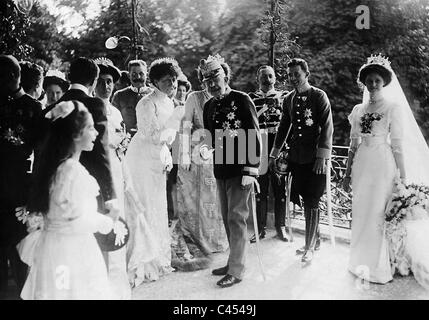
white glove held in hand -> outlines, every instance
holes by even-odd
[[[176,130],[169,128],[165,128],[160,134],[160,138],[159,138],[161,142],[165,142],[170,145],[172,144],[175,138],[176,134]]]
[[[166,144],[163,144],[160,151],[160,160],[164,167],[164,170],[169,171],[171,170],[172,166],[173,163],[171,154]]]
[[[113,231],[116,235],[115,240],[115,245],[119,246],[123,244],[124,242],[125,237],[128,233],[128,231],[123,223],[119,220],[117,220],[116,222],[115,220],[113,227]]]

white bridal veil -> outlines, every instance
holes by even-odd
[[[401,125],[403,129],[403,133],[402,148],[404,160],[406,177],[406,183],[412,183],[423,184],[429,186],[429,148],[419,127],[416,121],[411,108],[402,89],[400,84],[394,71],[390,68],[392,75],[392,82],[384,88],[383,95],[386,99],[400,106],[401,114]],[[368,102],[369,98],[369,93],[365,87],[363,98],[364,103]]]

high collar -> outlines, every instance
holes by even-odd
[[[277,92],[275,88],[273,88],[271,89],[266,92],[265,92],[260,89],[258,89],[256,93],[261,96],[264,97],[266,97],[272,94],[276,94]]]
[[[74,84],[71,84],[70,89],[74,89],[82,91],[86,94],[89,95],[89,91],[87,87],[81,84],[76,83],[72,83]]]
[[[227,85],[225,92],[225,93],[218,97],[213,98],[216,100],[220,100],[224,98],[229,95],[230,92],[232,91],[230,87],[228,86]]]
[[[169,98],[168,95],[161,91],[156,87],[154,87],[154,94],[158,97],[163,99],[168,98]]]
[[[129,86],[132,91],[139,94],[145,93],[148,89],[149,87],[146,86],[146,85],[139,88],[136,87],[132,85]]]

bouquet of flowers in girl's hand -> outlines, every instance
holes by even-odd
[[[31,212],[27,211],[26,207],[17,207],[15,210],[15,214],[18,220],[19,221],[20,221],[27,226],[27,230],[30,234],[32,232],[43,228],[44,222],[42,214],[38,212],[34,212],[30,213]]]
[[[390,258],[393,274],[397,269],[401,275],[408,275],[411,265],[410,258],[406,252],[407,230],[405,223],[406,220],[415,220],[428,219],[429,215],[428,211],[429,207],[429,187],[424,185],[410,184],[408,185],[404,183],[397,177],[395,181],[394,191],[392,197],[385,214],[385,219],[386,235],[389,245]]]

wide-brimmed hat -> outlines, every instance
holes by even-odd
[[[224,71],[221,64],[223,62],[223,58],[219,57],[221,56],[217,54],[215,56],[211,56],[211,55],[206,59],[204,59],[200,60],[199,69],[201,71],[202,77],[202,81],[207,81],[214,78],[220,74],[224,74]]]
[[[121,75],[121,73],[119,69],[115,66],[111,60],[107,58],[102,57],[94,60],[95,64],[96,63],[100,70],[100,74],[110,74],[112,77],[114,82],[118,81]]]
[[[65,78],[65,74],[58,70],[48,70],[44,78],[43,84],[43,88],[46,92],[47,87],[50,85],[55,84],[53,85],[58,85],[63,91],[64,92],[68,90],[70,85],[68,81]]]
[[[383,78],[384,82],[384,86],[387,86],[391,82],[392,78],[392,73],[390,65],[390,61],[386,58],[380,54],[376,56],[372,55],[367,59],[367,63],[362,66],[359,71],[358,78],[358,82],[363,85],[365,84],[365,80],[368,75],[372,73],[378,74]]]

